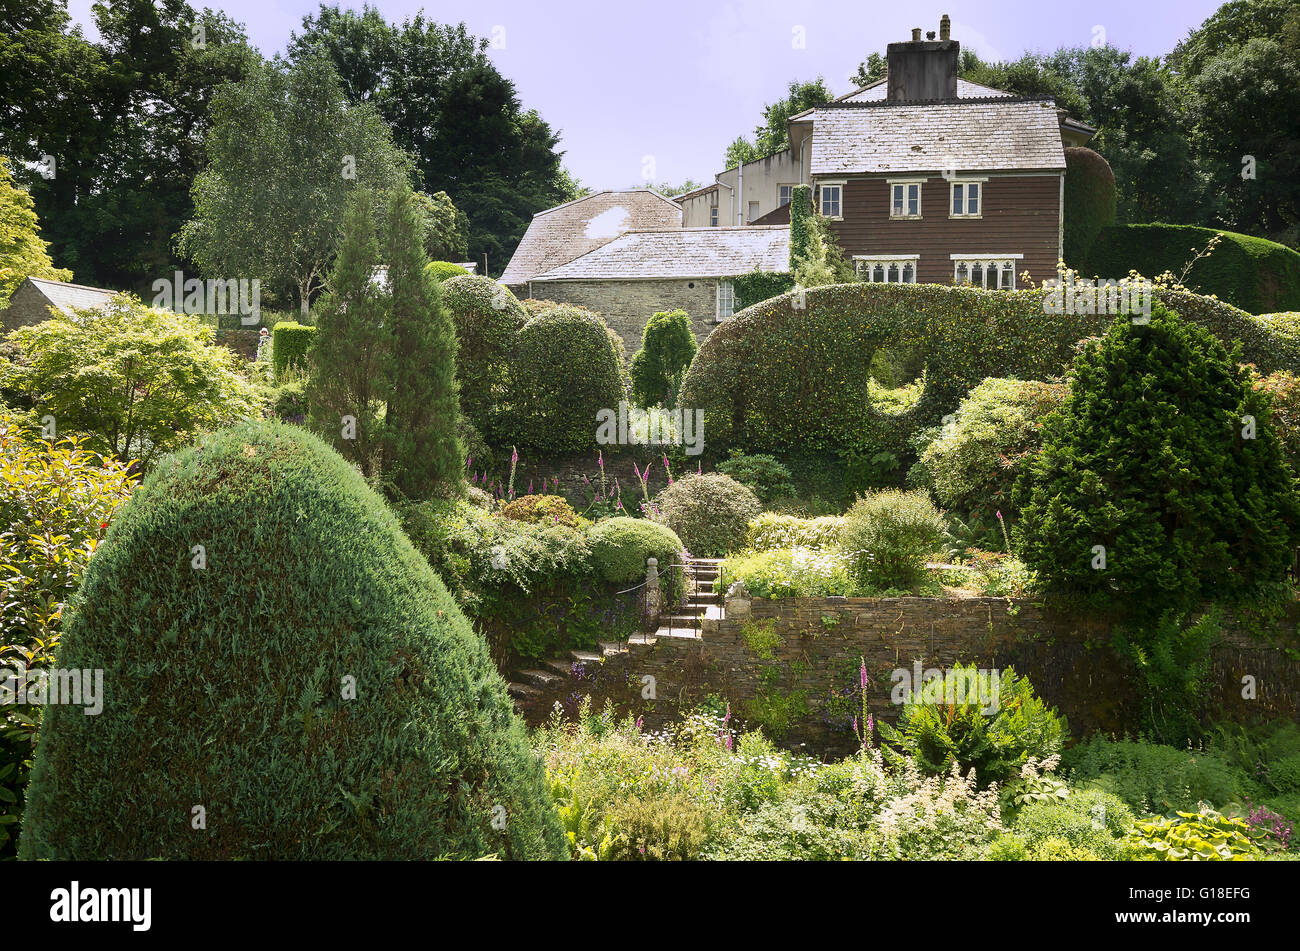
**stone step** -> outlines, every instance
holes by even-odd
[[[721,558],[692,557],[686,562],[691,565],[707,565],[714,566],[719,565],[725,560]]]
[[[582,663],[599,663],[603,661],[605,655],[587,650],[570,650],[570,657],[575,661]]]
[[[613,642],[601,641],[599,646],[605,657],[615,656],[627,652],[627,648],[625,644],[620,642]]]
[[[538,669],[531,669],[518,671],[517,676],[527,683],[536,686],[540,688],[544,688],[560,681],[562,678],[559,674]]]
[[[711,603],[719,601],[722,597],[721,593],[710,590],[693,592],[692,596],[694,603]]]
[[[700,619],[700,614],[687,614],[685,615],[674,615],[661,618],[661,623],[668,626],[692,628],[698,627]]]
[[[654,635],[645,633],[637,633],[629,637],[628,642],[629,648],[633,646],[652,646],[655,641]]]
[[[538,688],[523,684],[511,682],[507,684],[507,690],[510,695],[518,700],[526,700],[535,698],[542,693]]]
[[[661,627],[655,633],[656,640],[660,639],[681,640],[690,640],[697,641],[701,639],[698,631],[692,629],[679,627],[672,628],[666,627]]]
[[[553,671],[562,676],[572,676],[572,666],[574,662],[571,658],[554,658],[549,660],[545,661],[545,665]]]

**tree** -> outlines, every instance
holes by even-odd
[[[384,405],[390,373],[392,327],[388,299],[374,278],[381,261],[373,213],[373,196],[361,188],[351,195],[344,213],[339,251],[328,279],[329,289],[318,307],[317,337],[309,358],[313,367],[307,389],[311,428],[326,438],[369,479],[378,473],[383,437]]]
[[[1156,303],[1148,325],[1136,325],[1127,317],[1118,319],[1101,341],[1088,347],[1074,362],[1071,391],[1060,413],[1045,423],[1043,448],[1024,471],[1012,496],[1022,516],[1014,534],[1022,557],[1052,589],[1074,593],[1144,620],[1194,609],[1207,599],[1242,600],[1283,578],[1300,540],[1300,502],[1269,414],[1268,399],[1249,386],[1241,369],[1214,337]]]
[[[27,277],[32,276],[64,281],[72,280],[72,271],[55,268],[47,250],[48,243],[40,238],[38,221],[30,194],[15,184],[6,157],[0,155],[0,309],[6,307],[14,290]]]
[[[136,460],[147,469],[159,456],[188,444],[201,432],[216,429],[258,412],[254,387],[235,371],[230,350],[212,342],[213,328],[200,324],[195,317],[147,307],[131,294],[118,294],[99,310],[83,310],[11,332],[8,339],[18,347],[22,359],[10,366],[1,385],[18,390],[33,401],[39,414],[52,415],[60,433],[86,433],[90,448],[112,454],[123,463]]]
[[[386,386],[388,398],[384,429],[384,474],[406,498],[419,500],[462,493],[464,482],[464,451],[456,434],[459,409],[455,371],[457,340],[453,319],[441,303],[438,282],[426,269],[429,259],[423,248],[423,226],[412,194],[396,192],[390,202],[386,253],[392,357],[386,362],[393,376]]]
[[[788,84],[787,95],[783,98],[766,105],[763,110],[763,122],[755,130],[756,139],[752,144],[740,136],[729,145],[724,159],[726,167],[731,168],[739,162],[749,162],[775,154],[789,147],[787,123],[790,117],[811,108],[824,105],[834,98],[821,76],[815,80],[806,82],[793,81]]]
[[[871,52],[865,61],[861,62],[855,75],[849,79],[858,88],[867,86],[887,76],[887,58],[878,52]]]
[[[465,260],[468,253],[468,220],[464,213],[456,208],[446,192],[441,191],[431,195],[416,191],[413,196],[422,218],[423,242],[426,253],[431,260],[456,262]]]
[[[649,320],[643,332],[642,348],[633,356],[630,368],[632,401],[640,407],[673,406],[682,379],[698,347],[688,314],[682,310],[654,314]]]
[[[380,194],[408,184],[411,159],[394,145],[389,130],[373,106],[347,104],[334,68],[327,59],[305,57],[288,66],[278,61],[258,68],[243,82],[224,86],[212,100],[212,126],[205,141],[210,165],[194,180],[194,214],[181,231],[181,246],[210,276],[259,278],[276,292],[295,292],[304,315],[321,287],[335,252],[341,218],[350,192],[361,186]]]
[[[741,164],[752,162],[761,158],[754,143],[746,139],[742,136],[738,136],[727,148],[724,157],[724,168],[734,168]]]

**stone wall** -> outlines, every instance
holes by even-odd
[[[643,717],[648,729],[658,729],[710,695],[728,700],[735,717],[745,724],[791,718],[785,729],[771,728],[788,747],[803,744],[820,752],[846,751],[854,745],[850,718],[860,707],[854,696],[860,662],[865,661],[870,679],[868,702],[874,716],[893,722],[899,709],[890,701],[893,669],[950,667],[956,662],[1001,670],[1011,666],[1029,678],[1037,693],[1066,716],[1075,737],[1098,731],[1118,734],[1136,729],[1140,719],[1135,671],[1109,647],[1109,628],[1105,621],[1052,612],[1033,601],[999,598],[935,599],[911,598],[752,600],[748,620],[734,601],[721,621],[705,621],[700,637],[660,637],[651,644],[633,643],[599,663],[580,664],[571,675],[521,705],[531,723],[546,718],[556,702],[573,710],[579,697],[589,695],[599,704],[610,698],[620,711]],[[1254,637],[1246,624],[1231,628],[1213,651],[1207,712],[1216,718],[1295,717],[1300,709],[1300,664],[1279,645],[1294,642],[1300,612],[1293,612],[1269,632],[1273,643]],[[759,656],[754,624],[771,626],[778,638],[769,658]],[[1242,699],[1242,677],[1256,677],[1258,698]],[[655,699],[642,698],[652,676]]]
[[[640,349],[644,326],[654,313],[682,309],[689,315],[697,340],[702,342],[715,327],[717,279],[692,279],[688,280],[593,280],[544,282],[512,288],[517,294],[538,299],[579,305],[600,313],[611,327],[622,336],[630,356]]]
[[[256,359],[260,333],[259,329],[244,329],[217,329],[214,333],[214,342],[226,347],[245,359],[251,361]]]

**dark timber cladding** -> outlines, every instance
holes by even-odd
[[[859,177],[845,176],[843,219],[828,222],[837,234],[844,256],[880,254],[918,254],[917,282],[926,283],[952,283],[954,267],[950,254],[1022,254],[1024,258],[1015,262],[1016,276],[1027,270],[1036,284],[1055,276],[1059,257],[1060,174],[989,176],[983,187],[983,218],[950,218],[950,183],[940,176],[901,173],[888,176]],[[921,219],[891,219],[888,179],[924,180],[921,198]],[[973,172],[963,172],[961,177],[978,176]]]

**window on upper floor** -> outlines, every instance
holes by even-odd
[[[723,280],[717,284],[717,302],[716,321],[721,322],[731,317],[734,313],[735,297],[734,286],[731,281]]]
[[[818,210],[823,217],[841,219],[843,215],[843,182],[835,183],[820,183],[819,188],[819,199]]]
[[[921,197],[922,183],[918,181],[889,182],[891,196],[890,217],[895,218],[921,218]]]
[[[977,218],[982,217],[982,207],[983,189],[981,181],[953,181],[951,185],[950,217],[955,218],[963,217],[968,218]]]
[[[718,226],[719,222],[719,211],[718,206],[710,206],[710,226]]]
[[[793,188],[797,187],[793,184],[781,184],[779,187],[779,195],[778,206],[784,206],[789,204],[792,199]]]
[[[750,201],[748,204],[748,216],[747,223],[751,223],[759,217],[760,217],[760,203],[756,201]]]

